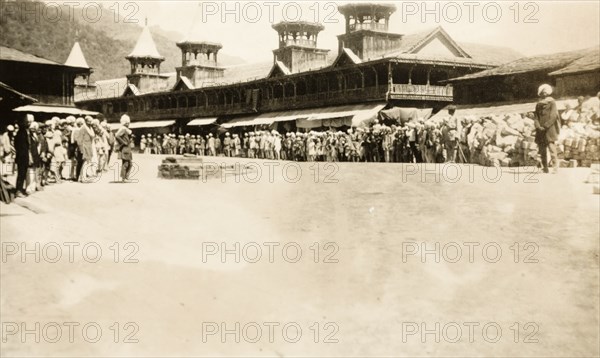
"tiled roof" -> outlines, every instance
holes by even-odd
[[[567,66],[559,70],[553,72],[548,75],[552,76],[559,75],[572,74],[592,71],[600,69],[600,47],[595,49],[595,50],[573,62]]]
[[[422,56],[417,53],[412,54],[420,46],[436,35],[439,34],[446,37],[459,51],[464,53],[471,57],[453,57],[439,58],[446,60],[455,60],[459,62],[497,66],[520,58],[522,55],[514,50],[504,47],[493,46],[471,43],[456,43],[442,28],[438,26],[420,32],[404,35],[398,48],[384,55],[385,58],[394,57],[406,57],[405,54],[410,54],[418,58]],[[428,59],[433,59],[429,55]]]
[[[270,71],[273,65],[273,61],[266,61],[264,62],[237,65],[225,67],[224,75],[222,78],[216,79],[214,84],[207,84],[203,86],[202,85],[196,88],[205,87],[209,87],[221,84],[225,85],[250,81],[252,80],[266,78]]]
[[[0,46],[0,60],[15,61],[25,62],[32,63],[54,65],[60,65],[60,64],[50,60],[31,54],[20,51],[13,48],[4,46]]]
[[[506,47],[494,46],[475,43],[460,43],[460,46],[475,60],[480,63],[497,66],[513,61],[524,56],[522,54],[510,48]]]
[[[593,59],[593,54],[598,52],[598,48],[588,48],[588,49],[559,53],[521,58],[515,61],[510,62],[495,68],[468,75],[453,79],[450,81],[457,81],[496,76],[502,76],[537,71],[546,71],[550,72],[565,68],[575,63],[575,61],[582,59],[582,62],[587,62],[587,60],[584,61],[583,58]]]

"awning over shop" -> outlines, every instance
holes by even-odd
[[[130,129],[153,128],[160,128],[170,126],[174,124],[176,120],[163,120],[161,121],[142,121],[134,122],[132,121],[129,126]]]
[[[364,104],[337,106],[315,109],[305,110],[305,118],[299,118],[296,122],[297,127],[302,128],[315,128],[323,126],[328,127],[353,126],[357,127],[377,117],[377,113],[387,104],[383,103],[370,103]]]
[[[456,105],[456,116],[460,117],[471,116],[479,117],[499,115],[521,114],[525,114],[529,112],[534,112],[537,102],[530,102],[526,103],[520,103],[480,106]],[[566,104],[577,105],[577,99],[566,99],[564,100],[557,100],[556,102],[558,110],[562,110],[565,109]],[[432,119],[449,116],[447,106],[434,115]]]
[[[245,126],[265,125],[269,125],[274,122],[272,118],[260,118],[257,116],[250,117],[245,117],[239,118],[223,124],[221,126],[225,128],[229,128]]]
[[[77,115],[81,116],[88,115],[94,116],[98,114],[98,112],[90,111],[83,110],[75,107],[55,106],[31,105],[21,106],[13,110],[17,112],[40,113],[65,114],[68,115]]]
[[[380,102],[374,103],[336,106],[321,108],[302,109],[274,112],[264,113],[257,116],[250,116],[239,118],[223,124],[222,127],[229,128],[243,126],[270,125],[276,122],[291,121],[295,121],[298,128],[315,128],[325,126],[337,127],[345,125],[348,126],[359,126],[363,122],[377,117],[377,113],[387,104]]]
[[[176,120],[163,120],[161,121],[138,121],[136,122],[132,121],[129,126],[130,129],[154,128],[160,128],[169,126],[174,124]],[[109,123],[110,130],[117,130],[121,126],[120,123]]]
[[[217,120],[217,118],[215,117],[213,118],[200,118],[194,119],[187,124],[187,126],[204,126],[212,124],[216,122]]]

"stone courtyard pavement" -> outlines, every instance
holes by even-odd
[[[556,175],[543,175],[531,169],[487,168],[466,165],[420,166],[409,164],[349,163],[326,164],[253,161],[218,158],[205,158],[206,163],[235,165],[222,177],[196,181],[157,179],[157,170],[161,157],[136,155],[136,183],[115,183],[116,166],[93,183],[53,185],[12,205],[0,205],[2,256],[0,267],[0,315],[2,326],[1,356],[120,357],[141,356],[339,356],[464,357],[487,356],[536,357],[587,357],[599,355],[599,275],[600,199],[585,182],[590,169],[564,169]]]

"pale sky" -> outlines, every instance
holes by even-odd
[[[510,47],[526,55],[533,55],[572,50],[600,45],[600,1],[520,1],[466,1],[414,1],[394,2],[398,10],[391,18],[391,32],[407,34],[441,25],[457,42],[471,42]],[[183,38],[189,32],[208,41],[222,42],[224,52],[241,57],[250,62],[272,59],[272,51],[277,45],[277,36],[270,24],[285,19],[291,20],[320,21],[325,25],[325,30],[319,34],[319,48],[337,49],[337,35],[344,32],[343,16],[337,12],[335,5],[347,2],[309,1],[287,2],[283,1],[257,2],[211,1],[172,1],[154,0],[150,1],[118,2],[120,16],[127,16],[143,25],[146,15],[150,25],[158,25],[166,30],[179,32]],[[117,6],[115,1],[104,1],[102,5],[115,11]]]

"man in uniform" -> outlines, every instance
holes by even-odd
[[[132,151],[131,147],[132,139],[132,132],[129,128],[130,123],[130,119],[127,114],[122,115],[120,120],[121,126],[115,135],[115,139],[118,144],[119,148],[119,157],[122,161],[121,176],[122,182],[127,182],[131,170],[132,164]]]
[[[455,115],[456,107],[452,105],[453,106],[449,106],[448,111],[449,116],[446,120],[446,122],[442,130],[444,145],[447,154],[446,157],[446,162],[456,162],[456,152],[459,140],[462,132],[461,123]]]
[[[22,117],[19,122],[19,128],[15,136],[15,158],[17,166],[16,193],[17,196],[27,196],[27,194],[24,186],[26,181],[27,173],[30,162],[30,141],[29,143],[30,134],[28,128],[28,115]]]
[[[547,84],[543,84],[538,89],[538,95],[540,99],[536,105],[534,123],[536,130],[536,142],[538,145],[541,156],[543,170],[544,174],[549,172],[548,165],[547,151],[549,150],[554,166],[553,174],[557,173],[559,165],[557,148],[556,143],[560,130],[560,119],[554,99],[550,96],[552,93],[552,87]]]

